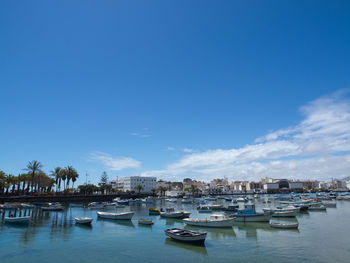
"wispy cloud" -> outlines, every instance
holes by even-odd
[[[177,178],[188,175],[192,175],[198,179],[205,180],[225,176],[233,180],[257,180],[265,176],[284,178],[306,179],[310,178],[328,180],[332,177],[340,178],[349,175],[350,167],[350,102],[343,91],[312,101],[300,109],[304,119],[297,125],[274,131],[256,139],[254,143],[240,148],[210,150],[188,154],[161,170],[144,172],[144,174],[168,178]]]
[[[173,147],[167,147],[167,150],[170,151],[174,151],[177,150]]]
[[[137,132],[135,132],[130,134],[133,136],[135,136],[141,138],[147,138],[153,136],[149,134],[135,133]]]
[[[194,150],[189,148],[185,148],[184,147],[183,152],[188,153],[192,153],[193,151]]]
[[[135,136],[141,138],[147,138],[152,136],[148,131],[150,130],[147,128],[142,128],[144,129],[140,129],[142,130],[138,132],[133,132],[129,135]]]
[[[107,170],[114,171],[118,171],[129,168],[138,168],[141,166],[141,162],[132,158],[128,157],[114,157],[106,153],[102,152],[95,152],[90,154],[90,160],[99,162],[103,164]]]

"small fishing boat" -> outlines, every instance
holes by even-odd
[[[161,213],[160,209],[153,208],[149,208],[149,215],[160,215],[160,211]]]
[[[296,217],[297,213],[296,211],[290,210],[283,210],[285,211],[281,210],[282,211],[277,210],[272,213],[272,217]]]
[[[129,212],[115,213],[111,213],[98,211],[97,213],[98,217],[106,219],[121,220],[131,220],[134,214],[134,212]]]
[[[152,220],[153,219],[150,219],[140,218],[138,221],[139,224],[146,225],[153,225],[154,224]]]
[[[214,214],[210,216],[210,219],[203,219],[189,218],[183,219],[183,222],[187,224],[187,225],[205,227],[214,227],[221,228],[228,227],[232,227],[232,226],[234,222],[234,218],[229,218],[222,214]]]
[[[244,207],[239,209],[238,209],[237,213],[233,214],[235,218],[235,221],[240,222],[269,222],[270,218],[271,218],[271,214],[267,213],[260,213],[256,212],[254,204],[248,203],[250,204],[244,204]]]
[[[173,229],[166,229],[165,232],[166,236],[178,241],[196,243],[203,243],[205,240],[207,233],[205,232],[201,232],[188,230],[175,228],[171,228]]]
[[[112,200],[117,203],[119,205],[129,205],[129,200],[125,200],[116,199]]]
[[[75,222],[78,224],[90,225],[93,220],[93,218],[85,217],[77,217],[76,219],[75,217]]]
[[[5,217],[4,220],[5,223],[18,224],[28,224],[30,222],[30,218],[32,217],[28,216],[18,217],[14,217],[8,216],[10,217]]]
[[[269,225],[274,228],[287,229],[297,229],[299,225],[298,222],[283,222],[271,221],[270,220]]]
[[[163,212],[160,212],[160,216],[166,218],[182,218],[184,217],[184,213],[181,211],[175,211],[174,208],[165,208],[167,209]]]

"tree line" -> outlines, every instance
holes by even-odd
[[[33,160],[35,161],[28,162],[27,166],[23,169],[24,173],[20,173],[20,174],[16,176],[12,174],[7,174],[0,170],[0,195],[30,195],[54,192],[67,192],[71,191],[70,187],[70,183],[72,183],[72,188],[74,188],[74,184],[79,176],[78,172],[71,166],[68,166],[64,168],[57,167],[48,174],[42,170],[43,166],[39,161]]]

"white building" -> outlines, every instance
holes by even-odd
[[[134,176],[131,176],[123,178],[124,183],[123,188],[124,191],[133,191],[138,192],[137,186],[141,185],[142,187],[141,193],[151,193],[152,191],[152,189],[156,189],[157,186],[156,177],[148,177]]]
[[[292,189],[303,189],[303,183],[301,182],[289,182],[289,188]]]
[[[118,191],[123,191],[124,189],[124,180],[122,179],[118,180],[111,180],[110,183],[114,189],[116,189]]]

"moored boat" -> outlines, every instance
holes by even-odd
[[[270,221],[269,223],[271,227],[275,228],[284,229],[297,229],[299,225],[298,222],[284,222]]]
[[[75,217],[75,222],[78,224],[90,225],[93,220],[93,218],[85,217],[77,217],[76,219]]]
[[[153,219],[150,219],[140,218],[138,221],[139,224],[146,225],[153,225],[154,224],[152,220]]]
[[[240,209],[238,209],[237,213],[233,214],[234,218],[235,216],[235,221],[240,222],[269,222],[270,218],[271,218],[271,214],[267,213],[262,213],[256,212],[254,204],[248,203],[249,204],[244,204],[244,208]]]
[[[201,232],[188,230],[175,228],[171,228],[173,229],[167,229],[165,230],[165,234],[169,237],[175,240],[185,242],[199,243],[203,243],[205,241],[207,233],[205,232]]]
[[[111,213],[98,211],[97,213],[98,217],[106,219],[121,220],[131,220],[134,214],[134,212],[129,212],[115,213]]]
[[[290,210],[277,210],[272,213],[272,217],[296,217],[297,213],[296,211]]]
[[[18,217],[13,217],[9,216],[11,217],[5,217],[4,220],[5,223],[18,224],[28,224],[30,222],[30,218],[32,217],[28,216]]]
[[[232,226],[234,222],[234,218],[229,218],[222,214],[212,214],[209,219],[203,219],[189,218],[183,219],[183,222],[187,224],[187,225],[205,227],[216,227],[221,228],[228,227],[232,227]]]
[[[153,208],[149,208],[149,215],[160,215],[160,211],[161,213],[160,209]]]
[[[175,211],[174,208],[167,208],[164,212],[160,212],[160,216],[166,218],[183,218],[184,216],[184,215],[183,211]]]

